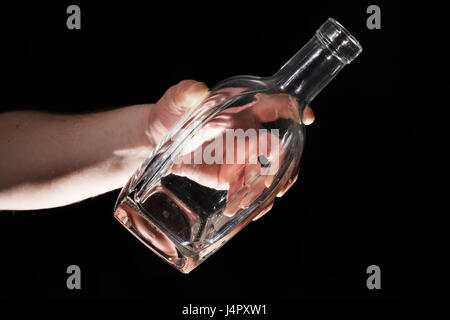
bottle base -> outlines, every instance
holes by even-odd
[[[140,210],[138,205],[129,197],[126,197],[117,207],[114,213],[114,217],[129,231],[145,245],[165,261],[172,266],[181,272],[187,274],[200,264],[205,259],[201,259],[199,254],[194,252],[190,252],[185,248],[178,245],[163,232],[158,226],[145,216],[145,214]]]
[[[116,206],[114,217],[129,231],[138,239],[167,263],[182,273],[187,274],[197,267],[210,256],[226,243],[243,228],[254,219],[271,209],[273,200],[273,196],[268,198],[248,214],[229,230],[225,233],[208,243],[202,241],[196,242],[182,242],[173,237],[170,231],[161,226],[152,216],[158,213],[158,207],[148,206],[146,211],[133,199],[133,193],[122,198]],[[155,194],[157,194],[162,190],[155,188]],[[147,211],[151,209],[151,214]]]

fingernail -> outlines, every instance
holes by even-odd
[[[259,192],[258,191],[254,192],[250,192],[242,199],[240,203],[240,207],[244,209],[248,208],[253,202],[259,194]]]
[[[206,97],[209,93],[208,87],[202,82],[195,82],[186,89],[184,91],[182,95],[183,95],[181,101],[182,101],[181,105],[186,108],[189,109],[194,107],[201,103]]]
[[[269,211],[272,209],[274,202],[272,202],[262,210],[256,217],[251,220],[254,221],[255,221],[259,219],[263,216]]]
[[[227,205],[223,212],[223,216],[224,215],[228,217],[231,217],[239,210],[239,206],[237,201]]]
[[[310,106],[308,106],[304,109],[302,117],[303,118],[303,122],[305,125],[309,125],[313,123],[314,121],[314,114]]]
[[[268,188],[272,185],[272,184],[275,178],[275,175],[267,175],[267,177],[266,177],[264,182],[267,189]]]
[[[247,195],[248,191],[248,187],[244,186],[238,188],[233,192],[232,193],[229,189],[229,193],[226,206],[223,212],[224,216],[230,217],[234,216],[236,212],[240,209],[240,203],[243,198]]]
[[[288,180],[287,184],[281,189],[277,195],[277,197],[282,197],[287,191],[296,181],[298,177],[298,173],[296,176]]]

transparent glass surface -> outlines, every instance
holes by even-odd
[[[115,217],[130,231],[147,246],[181,272],[188,273],[224,244],[247,224],[270,209],[276,196],[284,193],[297,178],[304,141],[304,127],[301,116],[305,107],[336,75],[344,66],[352,61],[361,51],[361,47],[349,33],[333,19],[329,19],[321,27],[315,36],[272,77],[238,76],[225,80],[212,89],[210,95],[198,106],[187,113],[160,143],[124,187],[116,204]]]
[[[116,217],[150,247],[183,272],[188,272],[202,261],[260,213],[268,210],[275,197],[297,174],[303,143],[303,132],[297,99],[281,91],[275,86],[258,78],[242,76],[230,79],[218,85],[201,105],[195,109],[179,124],[180,128],[172,131],[137,172],[119,198]]]

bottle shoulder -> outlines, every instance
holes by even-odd
[[[242,88],[246,91],[257,91],[269,89],[275,87],[273,83],[269,80],[271,79],[266,77],[261,77],[249,75],[237,75],[239,76],[234,76],[223,80],[213,87],[211,91],[215,91],[226,88]]]

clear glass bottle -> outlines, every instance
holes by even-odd
[[[275,197],[284,193],[297,178],[304,141],[303,109],[334,77],[345,65],[350,63],[363,49],[341,24],[330,18],[320,27],[315,36],[272,77],[238,76],[227,79],[215,86],[208,97],[197,107],[189,111],[157,146],[124,187],[117,201],[114,216],[133,234],[163,259],[183,273],[188,273],[212,254],[252,220],[270,210]]]

